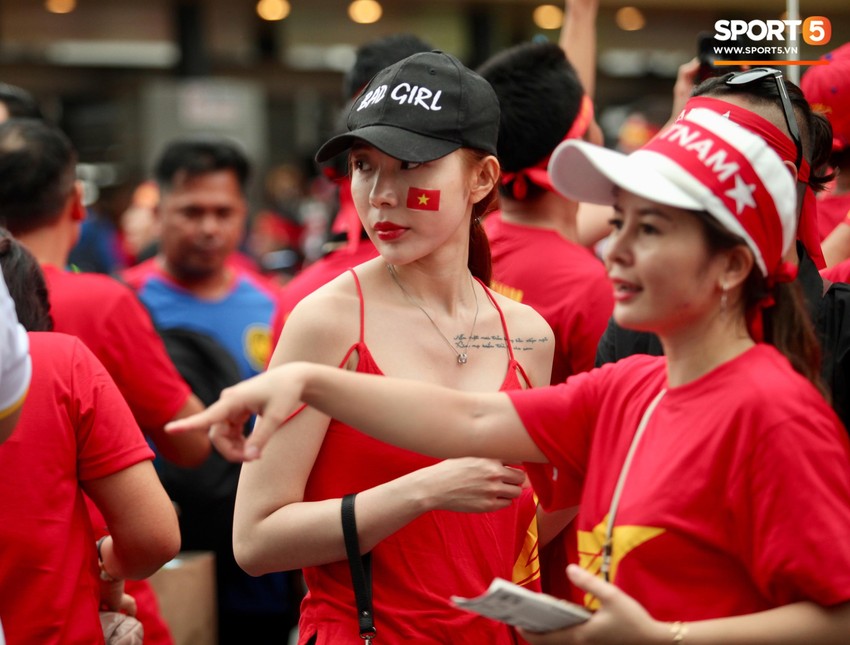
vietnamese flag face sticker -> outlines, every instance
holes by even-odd
[[[430,190],[414,187],[410,187],[408,193],[406,206],[410,209],[434,211],[438,211],[440,202],[440,190]]]

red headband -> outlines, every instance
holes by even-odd
[[[782,262],[783,233],[781,220],[774,198],[765,186],[765,179],[756,170],[746,155],[734,145],[708,128],[687,120],[683,120],[666,129],[640,150],[644,152],[654,152],[670,159],[712,194],[712,199],[718,201],[726,212],[726,222],[719,215],[723,210],[710,209],[725,227],[734,230],[730,225],[735,219],[752,241],[762,259],[768,277],[773,275]]]
[[[512,184],[512,192],[515,199],[520,200],[526,198],[529,182],[545,190],[555,192],[548,174],[548,166],[551,154],[547,156],[535,165],[512,172],[503,171],[500,180],[503,187]],[[593,119],[594,111],[592,100],[585,94],[582,98],[579,111],[571,126],[562,141],[573,139],[581,139],[587,131]]]
[[[680,120],[691,108],[706,108],[727,117],[732,121],[759,136],[785,161],[793,163],[796,159],[796,148],[792,140],[778,128],[766,119],[751,111],[720,99],[704,96],[690,98],[679,117]],[[801,242],[818,269],[826,268],[822,252],[817,222],[817,205],[815,195],[808,183],[810,176],[810,165],[804,157],[796,179],[806,185],[798,220],[797,237]]]
[[[691,108],[706,108],[718,113],[762,138],[783,160],[793,163],[796,159],[796,148],[792,140],[768,120],[746,109],[719,99],[699,95],[689,100],[679,117],[680,120]],[[820,268],[825,265],[817,232],[817,208],[813,192],[807,185],[810,171],[808,162],[803,158],[797,180],[806,183],[803,205],[799,217],[797,235],[816,265]],[[791,282],[797,275],[797,267],[783,261],[766,279],[767,294],[746,311],[747,326],[752,336],[758,343],[764,340],[763,311],[775,305],[774,288],[778,282]]]

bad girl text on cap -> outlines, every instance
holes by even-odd
[[[440,111],[442,107],[439,102],[442,93],[442,89],[435,92],[423,86],[412,86],[408,83],[404,82],[395,86],[390,93],[390,99],[401,105],[414,105],[429,111]],[[365,94],[357,108],[358,112],[365,108],[378,103],[384,99],[387,93],[388,86],[384,84],[377,87]]]

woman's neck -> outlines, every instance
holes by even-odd
[[[376,258],[390,270],[385,273],[393,282],[402,286],[393,288],[400,288],[417,302],[426,304],[429,308],[454,316],[459,308],[472,302],[472,285],[474,281],[466,265],[458,266],[443,264],[436,266],[431,264],[415,263],[400,266],[391,264],[382,258]]]
[[[673,387],[683,386],[698,379],[724,363],[734,359],[753,347],[755,343],[746,330],[745,322],[741,320],[738,324],[726,324],[722,321],[718,321],[708,329],[690,328],[674,334],[659,335],[667,361],[668,386]]]

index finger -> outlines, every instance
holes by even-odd
[[[570,580],[575,586],[599,599],[600,602],[604,604],[612,600],[618,592],[616,587],[598,577],[576,564],[568,564],[566,571],[567,575]]]
[[[196,430],[207,430],[212,424],[218,420],[214,406],[218,405],[218,401],[211,406],[202,411],[183,418],[166,423],[164,427],[165,431],[171,433],[178,433]]]
[[[240,399],[230,398],[223,396],[204,410],[189,416],[167,423],[164,428],[168,432],[182,432],[196,430],[208,430],[214,423],[228,421],[236,421],[253,413],[248,403]]]

